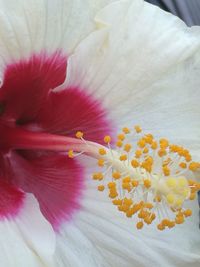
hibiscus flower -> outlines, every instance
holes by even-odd
[[[199,160],[199,82],[198,73],[200,64],[198,52],[200,44],[199,28],[188,29],[185,24],[175,17],[139,0],[116,1],[105,6],[109,1],[29,0],[1,0],[1,9],[0,47],[1,55],[0,124],[0,153],[1,243],[2,247],[0,259],[1,266],[127,266],[186,266],[190,263],[197,267],[200,260],[198,249],[200,242],[197,234],[198,228],[198,201],[192,202],[192,206],[184,211],[186,217],[194,213],[185,223],[164,232],[147,225],[142,227],[141,223],[128,218],[118,211],[108,198],[108,191],[103,184],[98,185],[91,179],[101,180],[102,173],[98,172],[97,159],[99,165],[107,165],[107,175],[112,168],[114,178],[122,174],[121,167],[130,168],[126,163],[128,156],[120,151],[120,144],[133,128],[134,121],[142,124],[147,135],[141,136],[139,125],[134,128],[140,137],[131,137],[132,144],[127,143],[125,153],[138,143],[140,148],[145,149],[142,144],[155,145],[154,137],[169,137],[171,141],[180,144],[169,147],[166,139],[160,139],[160,147],[169,153],[182,153],[185,158],[185,162],[179,162],[175,156],[171,159],[175,170],[180,163],[185,175],[181,178],[168,177],[166,165],[160,164],[166,174],[162,181],[175,189],[170,197],[168,189],[159,189],[171,208],[178,212],[191,190],[197,186],[194,176],[199,171],[199,163],[191,161],[191,154]],[[157,165],[158,160],[147,148],[142,154],[148,154]],[[193,177],[189,184],[185,177],[188,171]],[[181,191],[172,185],[177,180],[181,186]],[[147,188],[153,188],[148,179],[143,185]],[[115,155],[122,157],[114,166]],[[138,160],[132,162],[132,167],[137,168]],[[124,125],[123,133],[115,138]],[[115,192],[111,191],[111,199],[115,198]],[[141,167],[148,172],[149,165]],[[143,201],[144,197],[141,193],[138,200]],[[180,145],[186,146],[190,151],[183,149]],[[160,160],[165,156],[161,150]],[[117,148],[113,145],[117,141]]]

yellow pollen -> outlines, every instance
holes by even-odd
[[[199,167],[200,169],[200,163],[196,162],[191,162],[189,165],[189,170],[194,171],[196,171]]]
[[[69,150],[68,153],[68,157],[70,158],[74,158],[74,155],[73,150]]]
[[[100,148],[99,150],[99,154],[102,155],[106,155],[106,150],[104,148]]]
[[[104,141],[107,145],[108,144],[111,142],[111,137],[108,135],[104,137]]]
[[[187,164],[185,162],[181,162],[179,165],[180,167],[184,169],[187,168]]]
[[[137,125],[135,126],[134,126],[136,133],[141,133],[142,132],[142,128],[138,125]]]
[[[103,159],[99,159],[98,161],[98,165],[99,167],[103,167],[105,162],[105,160]]]
[[[99,185],[98,187],[98,191],[104,191],[105,187],[104,185]]]
[[[137,223],[136,226],[138,230],[143,228],[143,224],[144,225],[142,221],[141,221]]]
[[[129,152],[130,152],[131,148],[132,148],[131,144],[125,144],[124,149],[124,151]]]
[[[133,187],[137,187],[139,184],[140,183],[136,180],[132,180],[131,182]]]
[[[145,179],[144,181],[144,185],[146,188],[150,188],[151,186],[151,181],[149,179]]]
[[[151,148],[154,150],[156,150],[158,146],[157,142],[155,141],[153,141],[151,145]]]
[[[136,168],[139,167],[140,164],[139,163],[137,160],[132,160],[131,163],[132,167]]]
[[[126,136],[122,133],[123,134],[120,134],[117,136],[119,140],[124,141],[125,137]]]
[[[136,150],[135,152],[135,156],[136,158],[140,158],[142,154],[142,151],[140,150]]]
[[[146,154],[150,151],[149,150],[146,146],[143,150],[143,153]]]
[[[130,133],[130,129],[126,127],[125,128],[124,126],[123,131],[125,134],[129,134]]]
[[[146,143],[144,139],[141,139],[137,142],[139,143],[137,143],[140,148],[144,148]]]
[[[123,154],[124,155],[121,155],[119,159],[122,161],[126,161],[127,159],[127,155]]]
[[[79,140],[80,139],[83,137],[83,132],[79,131],[77,133],[76,131],[76,136]]]
[[[93,179],[100,183],[97,187],[98,191],[102,191],[106,190],[107,195],[119,211],[129,218],[136,217],[136,228],[141,229],[145,226],[152,224],[156,224],[158,229],[161,230],[172,228],[176,225],[181,224],[189,217],[192,216],[192,211],[184,207],[185,201],[194,200],[200,188],[200,183],[195,180],[189,180],[186,174],[191,175],[190,171],[198,171],[200,168],[200,163],[193,161],[189,151],[183,147],[174,144],[170,144],[168,140],[164,138],[156,140],[152,134],[142,134],[135,137],[135,133],[132,134],[128,127],[124,127],[118,136],[116,144],[110,144],[111,138],[109,135],[105,136],[104,141],[108,146],[99,146],[98,154],[94,153],[98,166],[102,168],[102,172],[93,173]],[[140,133],[142,130],[139,126],[135,126],[136,133]],[[128,140],[136,139],[134,143],[130,141],[124,142],[125,138]],[[73,156],[73,151],[69,151],[68,154]],[[154,220],[159,219],[158,225]],[[76,138],[82,138],[80,134]]]
[[[185,210],[184,213],[185,217],[188,217],[192,215],[192,211],[189,209]]]
[[[116,179],[116,180],[121,178],[121,174],[120,173],[116,171],[117,172],[113,172],[112,175],[113,178]]]
[[[116,143],[117,148],[118,147],[122,147],[123,146],[123,142],[120,140],[119,139]]]

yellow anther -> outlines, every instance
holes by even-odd
[[[166,196],[167,201],[169,204],[173,204],[175,200],[175,198],[174,194],[171,194],[171,193]]]
[[[128,176],[122,179],[124,180],[121,182],[126,183],[130,183],[131,182],[131,178]]]
[[[161,224],[158,224],[157,226],[158,230],[162,231],[163,230],[165,229],[165,226]]]
[[[146,188],[150,188],[151,186],[151,181],[148,179],[144,179],[144,185]]]
[[[122,187],[124,190],[128,190],[128,192],[130,192],[132,188],[130,184],[131,183],[122,183]]]
[[[141,163],[141,167],[145,169],[146,171],[150,173],[152,169],[152,164],[151,164],[147,161],[145,161]]]
[[[114,188],[115,190],[116,186],[116,183],[114,182],[109,182],[107,185],[109,189],[113,189]]]
[[[139,221],[136,225],[136,226],[138,230],[143,228],[144,225],[142,221]]]
[[[103,179],[103,175],[100,171],[99,173],[94,173],[93,176],[94,181],[95,180],[99,180],[99,181]]]
[[[184,169],[187,168],[187,164],[185,162],[181,162],[179,165],[179,167]]]
[[[146,203],[145,203],[144,207],[149,208],[147,209],[152,209],[153,208],[153,204],[148,202]]]
[[[190,200],[194,200],[196,198],[196,194],[195,193],[191,193],[189,198]]]
[[[126,216],[129,218],[131,218],[132,217],[134,213],[134,209],[132,208],[131,208],[126,212]]]
[[[133,203],[132,199],[124,198],[123,203],[124,204],[128,206],[131,206]]]
[[[143,150],[143,153],[146,154],[150,151],[149,150],[146,146]]]
[[[132,167],[136,168],[139,167],[140,164],[139,163],[137,160],[132,160],[131,163]]]
[[[119,180],[121,176],[120,172],[116,172],[118,171],[112,173],[112,177],[117,180],[118,178]]]
[[[77,133],[76,131],[76,136],[79,140],[80,139],[83,137],[83,132],[79,131]]]
[[[74,154],[73,150],[69,150],[68,153],[68,157],[70,158],[74,158]]]
[[[144,138],[146,143],[148,144],[152,144],[153,142],[153,135],[151,134],[146,134]]]
[[[117,136],[119,140],[123,141],[125,139],[125,135],[123,133],[121,134],[120,134]]]
[[[162,149],[166,149],[169,145],[169,141],[168,140],[163,138],[164,139],[160,139],[159,143],[160,141],[160,148]]]
[[[104,185],[99,185],[98,187],[98,191],[104,191],[105,187]]]
[[[104,159],[99,159],[98,162],[98,166],[103,167],[105,162]]]
[[[142,209],[141,209],[138,215],[138,218],[143,218],[143,219],[147,217],[149,214],[148,212]]]
[[[116,199],[111,202],[115,205],[122,205],[122,202],[124,202],[120,199]]]
[[[106,154],[106,150],[104,148],[100,148],[99,151],[100,156],[101,155],[105,155]]]
[[[163,226],[168,226],[170,224],[170,220],[168,219],[163,219],[161,223]]]
[[[110,191],[109,197],[113,199],[114,198],[118,196],[118,193],[115,191],[111,192]]]
[[[120,140],[119,139],[116,143],[117,148],[118,147],[122,147],[123,146],[123,142]]]
[[[125,128],[124,126],[123,131],[125,134],[129,134],[130,133],[130,129],[126,127]]]
[[[158,146],[157,142],[155,141],[153,141],[151,145],[151,148],[154,150],[156,150]]]
[[[165,149],[162,148],[158,150],[158,155],[161,157],[165,156],[167,153]]]
[[[107,145],[108,144],[111,142],[111,137],[108,135],[104,137],[104,141]]]
[[[136,133],[138,133],[142,132],[142,128],[138,125],[137,125],[135,126],[134,126]]]
[[[129,152],[130,152],[131,148],[132,148],[131,144],[125,144],[124,149],[124,151]]]
[[[131,182],[133,187],[137,187],[139,184],[140,183],[136,180],[132,180]]]
[[[166,182],[167,186],[172,188],[176,187],[177,183],[177,182],[176,178],[170,177],[168,178],[167,178]]]
[[[138,147],[143,148],[144,148],[146,143],[144,139],[142,137],[137,143]]]
[[[189,154],[185,156],[185,158],[186,162],[190,162],[192,159],[191,155]]]
[[[175,219],[175,223],[177,224],[181,224],[184,223],[184,217],[182,216],[177,216]]]
[[[170,170],[168,166],[163,166],[162,170],[163,168],[163,172],[165,176],[169,176],[170,174]]]
[[[140,150],[136,150],[135,152],[135,156],[136,158],[140,158],[142,155],[142,151]]]
[[[173,228],[175,226],[175,222],[173,221],[169,221],[168,228]]]
[[[189,170],[194,171],[196,171],[199,167],[200,169],[200,163],[196,162],[191,162],[189,165]]]
[[[183,214],[186,216],[184,217],[188,217],[192,215],[192,210],[188,209],[186,210],[185,210]]]
[[[162,202],[160,201],[162,200],[160,195],[157,195],[154,199],[154,201],[158,202]]]
[[[124,154],[122,155],[121,155],[119,159],[121,160],[119,161],[126,161],[127,160],[127,156],[128,155]]]

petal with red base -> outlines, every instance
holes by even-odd
[[[113,127],[111,122],[108,117],[109,115],[107,110],[103,108],[102,104],[91,95],[88,95],[85,91],[78,88],[68,88],[59,92],[51,91],[49,94],[49,96],[38,117],[37,122],[44,130],[48,132],[70,136],[75,136],[75,133],[80,130],[84,133],[85,139],[102,143],[103,138],[106,134],[110,134]]]
[[[17,120],[18,124],[23,124],[28,122],[32,122],[46,100],[48,96],[48,92],[52,89],[63,83],[66,75],[67,58],[61,54],[62,53],[58,51],[51,55],[48,55],[44,52],[37,55],[34,55],[30,58],[26,60],[22,60],[18,62],[8,65],[5,71],[3,85],[0,91],[0,102],[2,106],[3,110],[3,115],[10,118]]]
[[[25,157],[21,156],[14,152],[13,151],[9,157],[10,167],[8,171],[12,180],[12,182],[21,188],[26,192],[30,192],[34,194],[40,205],[41,211],[46,218],[53,226],[56,231],[64,220],[70,220],[74,212],[79,209],[79,202],[81,198],[81,193],[84,188],[84,184],[82,179],[84,171],[75,159],[70,159],[65,155],[49,154],[38,156],[40,155],[34,156],[31,152],[29,157],[27,152]]]

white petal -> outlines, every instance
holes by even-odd
[[[38,203],[32,195],[27,194],[25,198],[24,206],[16,218],[12,219],[6,219],[0,221],[0,266],[5,267],[20,267],[24,266],[33,267],[37,267],[52,266],[53,260],[53,255],[55,248],[55,235],[52,228],[49,223],[45,220],[40,211]]]
[[[199,216],[198,212],[199,208],[197,202],[191,207],[193,211],[194,216],[186,221],[183,225],[179,225],[172,229],[161,232],[157,230],[155,225],[147,226],[140,231],[135,228],[136,221],[133,219],[129,219],[124,215],[118,212],[116,207],[113,206],[108,199],[107,194],[101,193],[97,191],[95,182],[89,180],[90,178],[86,181],[87,187],[82,204],[82,210],[73,220],[73,226],[66,224],[63,228],[62,235],[59,234],[57,251],[59,251],[58,257],[62,258],[62,262],[69,261],[69,266],[73,266],[72,257],[66,253],[64,249],[60,247],[61,242],[67,246],[65,250],[69,252],[68,247],[82,261],[76,266],[103,266],[116,267],[125,266],[130,267],[135,266],[140,267],[155,266],[170,267],[168,266],[186,267],[190,264],[193,267],[199,266],[200,262],[199,248],[200,246],[199,230],[198,226]],[[90,258],[97,257],[100,264],[88,263]],[[91,167],[95,163],[91,161]],[[59,267],[65,265],[60,263]],[[92,176],[88,173],[87,177]],[[90,251],[91,255],[88,255]]]
[[[78,86],[91,93],[97,98],[102,100],[104,107],[109,110],[112,118],[116,119],[120,127],[127,125],[140,124],[147,130],[151,130],[159,135],[163,135],[174,140],[187,138],[194,142],[200,134],[200,109],[198,104],[200,97],[199,85],[200,81],[198,73],[200,66],[200,61],[195,61],[200,47],[200,31],[198,27],[189,28],[179,19],[163,11],[140,0],[130,1],[126,0],[114,3],[105,8],[97,15],[96,20],[102,29],[91,34],[87,39],[82,42],[73,55],[69,58],[66,84],[62,86]],[[183,144],[188,144],[187,140],[183,140]]]
[[[0,22],[1,26],[0,31],[0,57],[6,61],[13,59],[18,59],[26,57],[35,52],[40,52],[44,51],[55,52],[55,50],[63,50],[68,54],[70,54],[76,45],[94,29],[94,17],[97,11],[111,0],[87,0],[83,1],[79,0],[28,0],[0,0]]]

